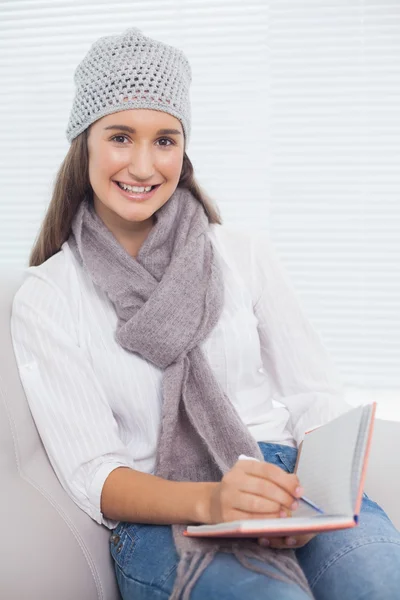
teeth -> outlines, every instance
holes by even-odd
[[[123,189],[127,191],[129,191],[137,193],[141,193],[150,191],[152,188],[152,186],[143,187],[131,186],[118,182],[118,185]]]

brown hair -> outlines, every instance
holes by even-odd
[[[88,134],[88,129],[86,129],[72,141],[69,150],[58,171],[51,200],[29,258],[29,266],[39,266],[60,250],[62,245],[68,238],[70,234],[72,221],[80,204],[87,194],[92,200],[93,194],[89,179],[89,162],[87,142]],[[217,223],[222,225],[222,220],[217,208],[195,180],[193,166],[185,151],[178,187],[188,189],[203,206],[210,224]]]

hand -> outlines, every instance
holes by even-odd
[[[264,537],[258,538],[258,542],[261,546],[275,548],[280,549],[295,548],[299,548],[303,546],[313,539],[317,534],[313,534],[294,534],[289,536],[283,537]],[[290,511],[287,511],[286,517],[290,517],[292,516]]]
[[[252,519],[278,518],[282,516],[286,516],[288,511],[295,510],[298,505],[296,499],[302,495],[303,491],[300,486],[297,474],[289,474],[279,467],[270,463],[253,460],[238,460],[230,471],[225,474],[220,482],[212,486],[208,498],[205,522],[211,524],[237,520]]]
[[[280,549],[295,548],[299,548],[305,545],[314,538],[318,534],[293,534],[292,536],[280,537],[263,537],[258,539],[258,543],[262,546]],[[297,459],[294,471],[296,473],[302,447],[303,441],[298,445],[298,452]],[[290,511],[287,511],[287,517],[292,516]]]
[[[258,542],[261,546],[275,548],[279,549],[298,548],[302,547],[306,544],[318,534],[304,534],[300,535],[296,534],[292,534],[294,535],[286,537],[263,538],[259,538]]]

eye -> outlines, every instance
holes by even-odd
[[[123,138],[128,139],[127,136],[123,135],[118,135],[114,136],[110,139],[113,141],[117,139],[118,138]],[[122,142],[118,142],[116,143],[120,143]]]
[[[165,144],[161,144],[161,146],[165,147],[169,147],[171,145],[175,145],[175,141],[169,138],[161,138],[157,141],[167,141],[171,143],[167,145]]]

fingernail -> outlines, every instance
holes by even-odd
[[[287,545],[292,546],[296,544],[296,539],[293,537],[289,537],[288,539],[287,537],[286,543]]]
[[[300,497],[302,496],[304,492],[304,488],[302,487],[297,487],[295,491],[295,495],[296,497]]]
[[[282,510],[280,513],[280,517],[283,518],[287,517],[287,515],[286,511]]]
[[[299,504],[297,501],[294,501],[291,506],[292,511],[293,510],[296,510],[298,508]]]
[[[270,543],[269,539],[263,538],[261,538],[259,542],[261,546],[262,546],[266,547],[270,545]]]

